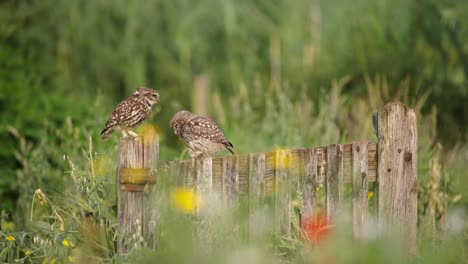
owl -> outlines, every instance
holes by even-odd
[[[197,157],[197,158],[209,156],[221,150],[226,149],[234,155],[233,146],[227,139],[216,123],[216,122],[209,118],[197,115],[185,110],[176,113],[170,121],[170,126],[174,133],[184,139],[189,148],[189,153],[191,157]]]
[[[153,105],[159,102],[159,96],[158,92],[152,89],[144,87],[138,87],[136,91],[129,97],[117,105],[106,123],[104,128],[101,133],[102,139],[106,141],[113,131],[118,131],[122,132],[124,138],[129,136],[136,137],[139,135],[131,130],[142,123],[145,118],[149,116]]]

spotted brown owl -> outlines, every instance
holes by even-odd
[[[159,102],[159,96],[158,92],[150,88],[142,87],[138,87],[136,91],[129,97],[117,105],[106,123],[104,128],[101,133],[102,139],[105,140],[110,136],[113,131],[118,131],[122,132],[124,138],[129,135],[136,138],[138,134],[131,130],[143,122],[145,118],[149,116],[153,105]]]
[[[221,150],[226,149],[234,155],[233,146],[227,139],[216,123],[216,122],[209,118],[196,115],[188,111],[184,110],[176,113],[170,122],[170,126],[175,134],[181,136],[189,147],[189,153],[191,157],[204,157],[209,156]]]

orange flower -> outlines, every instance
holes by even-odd
[[[313,244],[317,243],[324,240],[330,236],[332,225],[330,224],[330,220],[321,213],[314,215],[303,216],[301,219],[301,229],[306,239]]]

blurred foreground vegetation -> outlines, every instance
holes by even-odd
[[[184,146],[169,130],[168,121],[176,111],[186,108],[215,118],[240,153],[266,151],[278,146],[285,147],[314,146],[358,140],[374,140],[371,120],[372,112],[391,100],[400,100],[417,111],[419,120],[419,201],[421,234],[438,234],[433,243],[426,238],[422,244],[431,247],[458,249],[451,256],[466,250],[466,222],[459,243],[446,242],[444,233],[454,211],[466,216],[468,201],[466,167],[468,148],[466,141],[468,116],[468,2],[461,0],[439,1],[434,0],[382,1],[361,0],[353,2],[312,0],[202,1],[69,1],[45,0],[41,1],[1,1],[0,9],[0,260],[20,258],[38,261],[54,256],[65,261],[76,252],[62,241],[71,241],[77,248],[89,239],[83,224],[89,222],[99,234],[99,253],[85,252],[105,260],[114,259],[115,200],[113,194],[117,135],[105,143],[98,138],[103,125],[115,105],[141,84],[156,89],[161,93],[161,101],[147,122],[158,127],[161,137],[161,160],[177,159]],[[362,253],[363,258],[370,260],[377,255]],[[15,234],[14,241],[4,240],[8,234]],[[380,261],[392,257],[382,253]],[[13,248],[18,249],[18,256],[11,255]],[[2,251],[2,246],[10,246],[9,251]],[[382,244],[375,243],[377,253]]]

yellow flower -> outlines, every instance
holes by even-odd
[[[293,208],[299,208],[300,206],[300,204],[298,200],[294,200],[292,203]]]
[[[11,231],[15,230],[15,224],[14,222],[4,221],[0,224],[2,225],[3,231]]]
[[[6,240],[9,241],[15,241],[15,238],[13,236],[9,235],[10,236],[6,236]]]
[[[179,209],[187,213],[194,213],[196,209],[197,199],[196,193],[191,189],[187,188],[177,188],[171,195],[171,200],[174,207]]]
[[[74,257],[76,256],[69,256],[68,259],[70,263],[74,263],[76,258]]]
[[[159,128],[156,126],[152,124],[147,123],[140,126],[136,129],[136,133],[143,137],[143,140],[144,144],[148,145],[152,145],[154,142],[159,136]]]
[[[28,249],[27,249],[23,251],[25,252],[24,253],[26,256],[32,254],[32,250]]]
[[[63,241],[62,239],[62,243],[65,247],[69,247],[70,245],[69,241],[65,239]]]
[[[374,194],[375,193],[371,191],[367,193],[369,194],[367,196],[369,201],[370,200],[373,198]]]
[[[51,264],[55,264],[56,263],[56,259],[55,258],[51,260],[50,263]]]

